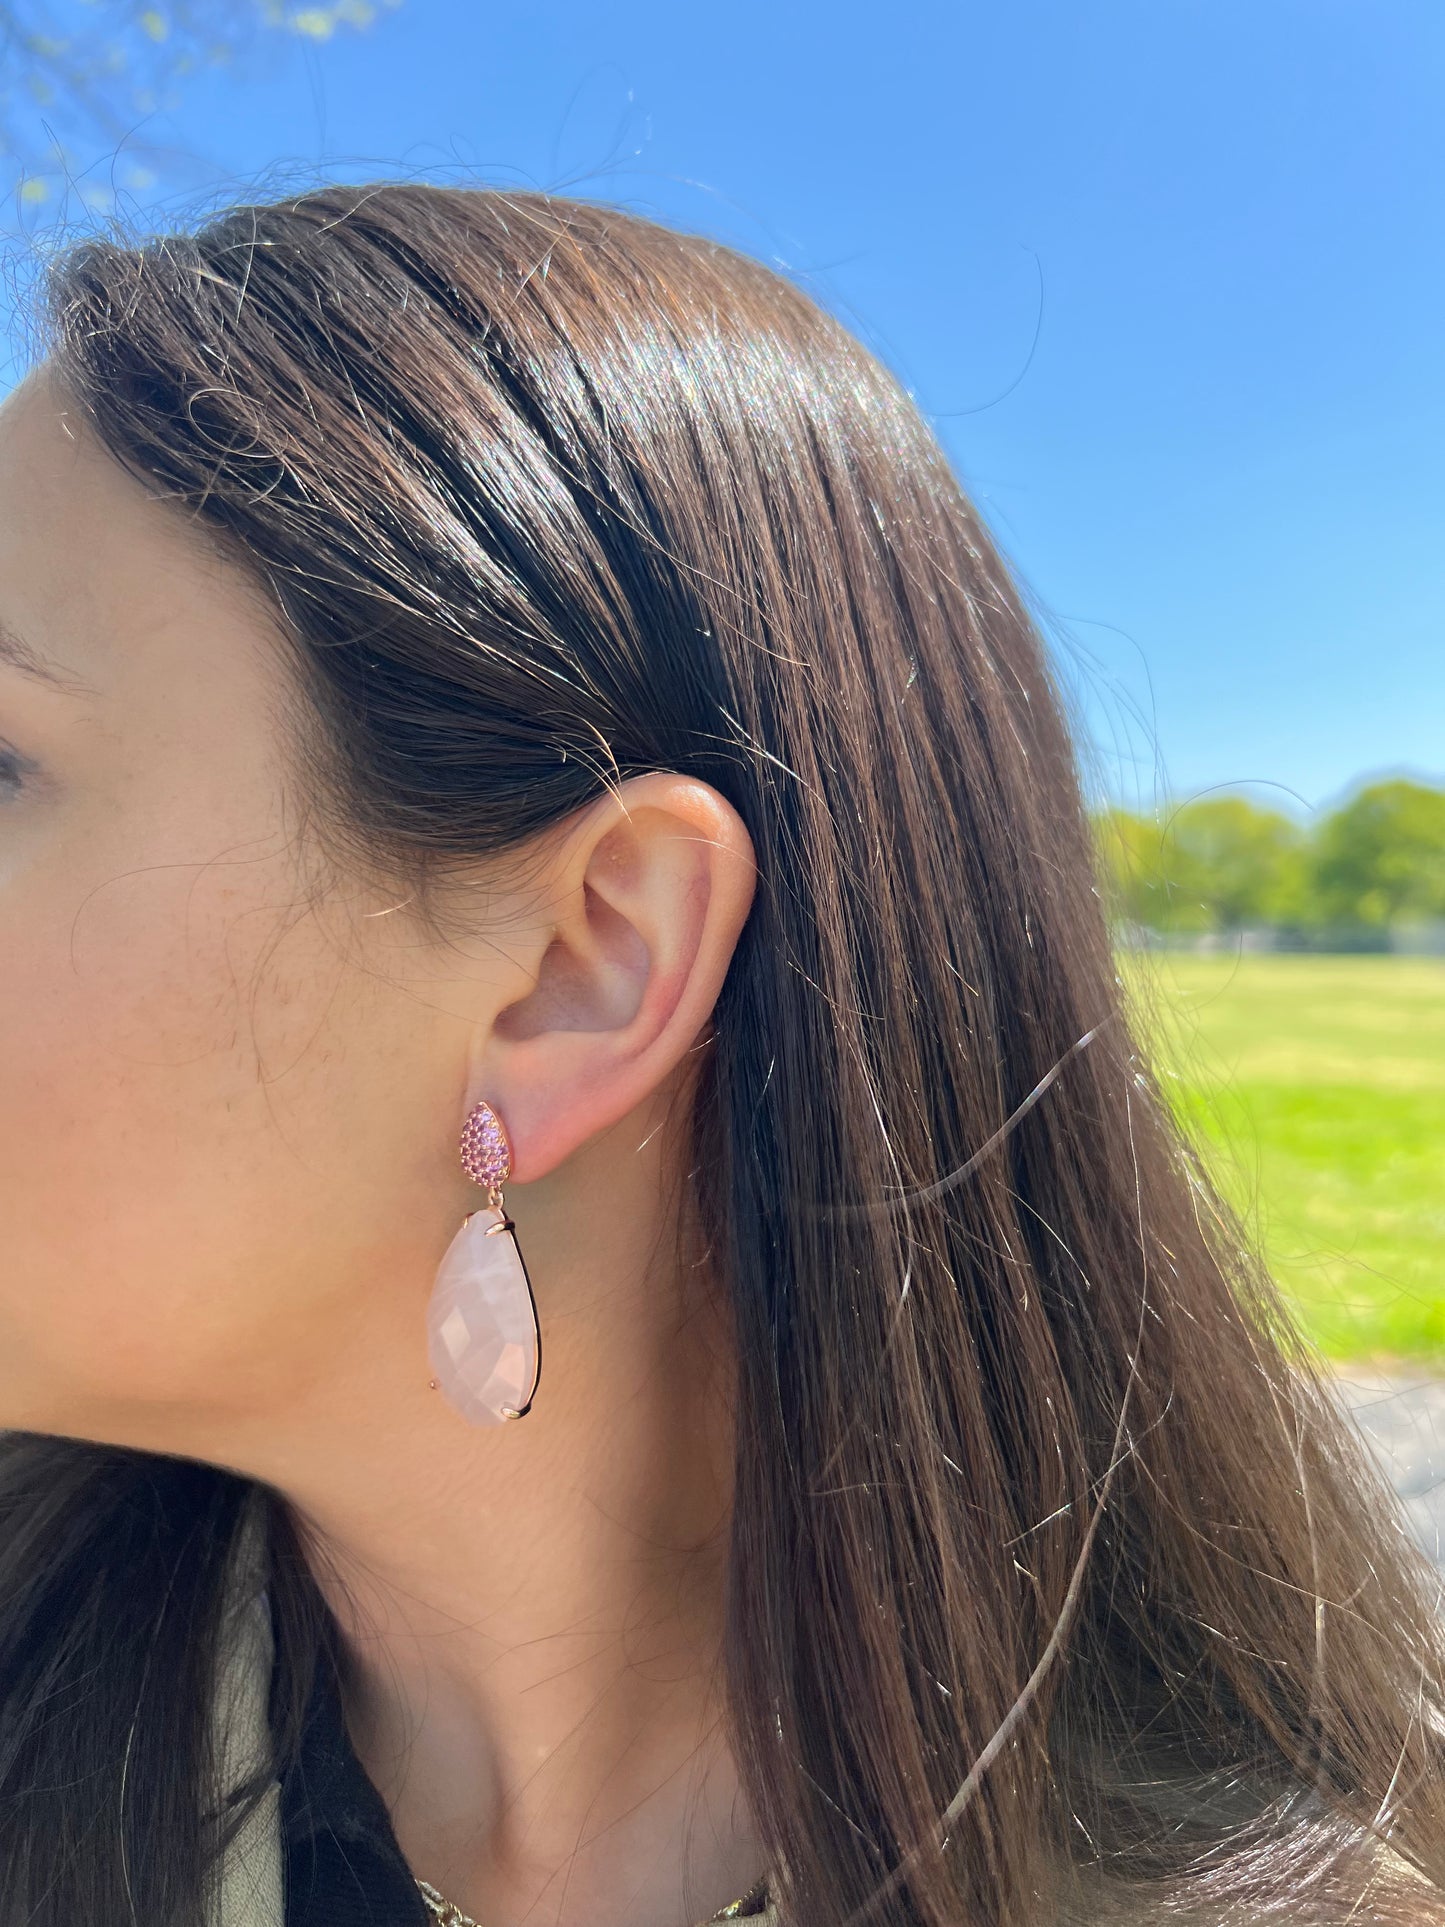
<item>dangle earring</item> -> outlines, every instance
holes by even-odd
[[[478,1426],[524,1417],[532,1405],[540,1375],[540,1333],[534,1296],[515,1236],[514,1224],[503,1207],[502,1187],[511,1172],[511,1149],[501,1120],[487,1103],[479,1101],[468,1114],[460,1140],[460,1156],[468,1175],[488,1192],[488,1204],[467,1215],[442,1260],[428,1307],[429,1358],[435,1375],[431,1382],[467,1421]]]

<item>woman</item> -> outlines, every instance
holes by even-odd
[[[528,194],[386,185],[316,192],[139,247],[89,243],[54,266],[47,355],[0,414],[0,732],[5,738],[0,1422],[0,1919],[43,1927],[314,1927],[473,1919],[490,1927],[680,1927],[735,1903],[782,1926],[1445,1920],[1440,1645],[1425,1568],[1171,1119],[1124,1010],[1061,708],[1020,593],[907,397],[843,329],[786,280],[722,248],[607,208]]]

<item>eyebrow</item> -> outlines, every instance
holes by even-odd
[[[94,693],[94,685],[78,675],[62,669],[45,657],[19,634],[0,620],[0,663],[42,684],[69,693]]]

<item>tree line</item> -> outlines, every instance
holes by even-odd
[[[1114,807],[1095,814],[1102,873],[1115,919],[1139,936],[1207,937],[1249,930],[1269,931],[1280,945],[1304,948],[1386,948],[1401,928],[1445,929],[1445,790],[1402,778],[1366,784],[1340,806],[1307,824],[1236,794],[1199,797],[1150,817]]]

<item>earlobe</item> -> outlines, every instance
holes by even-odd
[[[711,786],[672,773],[656,772],[629,780],[567,825],[559,840],[548,888],[538,894],[548,913],[530,931],[536,962],[532,988],[498,1013],[480,1046],[471,1089],[485,1090],[507,1117],[515,1182],[524,1184],[545,1176],[585,1141],[626,1117],[674,1073],[709,1020],[754,896],[756,874],[751,838],[736,811]]]

